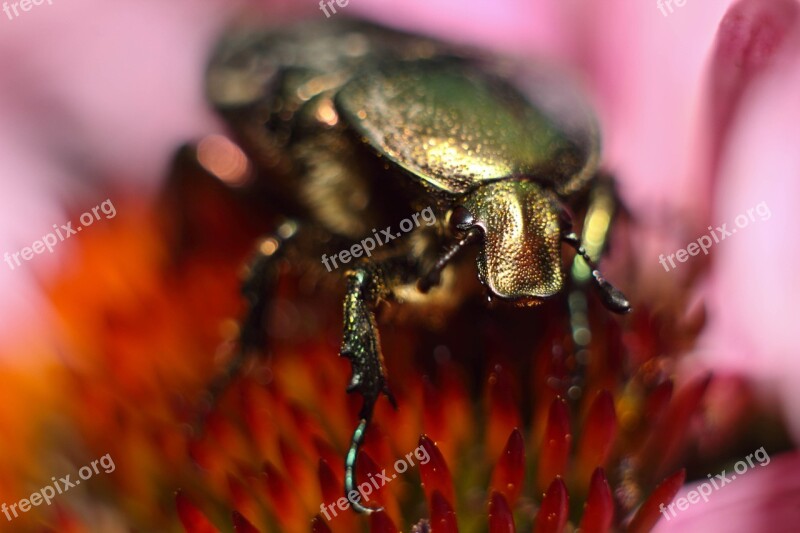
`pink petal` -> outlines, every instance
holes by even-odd
[[[578,2],[575,6],[576,15],[584,22],[579,31],[585,34],[579,54],[583,67],[588,73],[592,93],[596,95],[606,146],[604,162],[621,179],[623,196],[643,220],[662,225],[663,217],[679,209],[691,212],[706,212],[708,199],[697,195],[698,176],[692,173],[696,165],[699,118],[704,102],[701,98],[707,58],[717,26],[728,3],[723,1],[690,2],[664,17],[654,2],[630,2],[623,0],[611,0],[604,2]],[[642,257],[647,265],[650,258]],[[672,218],[670,228],[676,226]]]
[[[698,503],[692,503],[687,499],[682,511],[673,505],[675,516],[667,509],[669,520],[662,518],[654,529],[655,533],[679,532],[695,533],[724,530],[729,533],[745,533],[755,531],[793,531],[800,520],[800,453],[793,451],[761,462],[753,459],[754,467],[748,469],[734,480],[731,475],[732,468],[726,469],[726,477],[731,481],[715,490],[712,485],[699,489],[700,485],[709,480],[702,480],[682,488],[673,501],[678,502],[680,498],[687,498],[690,491],[701,490],[707,494],[707,503],[699,494],[692,498]],[[720,472],[712,472],[712,478]]]
[[[792,235],[800,223],[800,211],[796,206],[800,193],[800,152],[797,148],[797,140],[800,136],[800,101],[797,96],[800,85],[800,59],[796,55],[779,69],[772,69],[748,90],[720,163],[719,194],[715,207],[715,227],[727,223],[727,230],[736,231],[709,250],[714,259],[708,302],[710,322],[702,341],[701,355],[708,364],[753,376],[761,388],[771,396],[781,398],[796,438],[800,443],[800,361],[798,357],[796,328],[797,296],[800,292],[800,278],[797,274],[798,250]],[[800,45],[800,24],[796,24],[792,45],[796,51]]]
[[[469,2],[458,0],[442,0],[435,2],[424,0],[406,0],[401,3],[394,3],[383,0],[362,0],[358,2],[352,1],[347,7],[348,13],[359,13],[381,21],[386,24],[437,35],[451,40],[514,51],[528,50],[538,48],[553,51],[566,44],[572,36],[564,24],[562,3],[552,0],[533,2],[522,0],[507,0],[501,7],[493,0],[476,0]]]
[[[720,24],[713,53],[710,77],[708,116],[711,120],[711,134],[710,155],[712,164],[711,173],[715,174],[717,157],[735,117],[738,105],[746,90],[768,68],[788,52],[787,39],[797,25],[800,7],[794,0],[744,0],[733,5]]]

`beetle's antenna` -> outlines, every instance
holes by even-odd
[[[356,474],[355,467],[359,449],[363,442],[372,414],[372,408],[365,405],[361,413],[361,419],[351,438],[351,444],[345,460],[345,493],[354,511],[365,514],[369,514],[382,511],[383,507],[372,508],[366,507],[355,501],[351,500],[349,495],[356,490]]]
[[[472,228],[459,240],[449,246],[428,273],[418,281],[417,287],[420,292],[427,293],[431,288],[439,283],[441,273],[451,259],[464,247],[478,240],[482,233],[476,228]]]
[[[629,312],[631,308],[630,304],[622,292],[609,283],[602,275],[597,266],[585,250],[578,236],[573,232],[563,234],[562,238],[567,244],[571,245],[584,260],[592,271],[592,277],[597,288],[599,289],[603,303],[611,311],[621,314]]]

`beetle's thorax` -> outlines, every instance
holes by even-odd
[[[481,281],[493,295],[520,305],[534,305],[559,292],[563,284],[561,264],[561,234],[558,201],[553,193],[535,182],[520,180],[490,182],[473,190],[466,197],[463,204],[473,217],[474,223],[483,233],[482,248],[478,256],[478,273]]]

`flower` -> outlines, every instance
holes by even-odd
[[[287,262],[277,297],[269,359],[255,363],[224,395],[198,434],[191,427],[204,389],[224,362],[211,362],[220,332],[227,340],[219,356],[224,359],[236,337],[237,273],[251,241],[262,229],[249,224],[248,206],[226,195],[220,183],[192,175],[192,189],[182,190],[187,177],[179,172],[156,213],[118,206],[119,218],[102,230],[82,234],[79,267],[48,290],[62,323],[60,335],[65,364],[53,372],[53,381],[61,384],[61,412],[71,423],[70,428],[91,455],[111,454],[119,468],[115,474],[91,482],[121,522],[135,528],[173,529],[176,519],[191,532],[234,526],[241,531],[349,531],[367,521],[374,532],[433,526],[435,531],[470,529],[488,523],[491,528],[534,527],[538,531],[562,531],[568,524],[602,532],[629,522],[631,531],[646,531],[659,519],[659,503],[669,502],[685,478],[680,466],[684,450],[704,429],[704,400],[711,382],[708,376],[674,384],[675,361],[690,347],[702,324],[702,315],[679,316],[689,292],[679,291],[656,312],[634,297],[635,312],[623,323],[581,292],[572,295],[586,305],[592,338],[573,337],[559,301],[544,309],[486,309],[475,301],[439,330],[428,334],[400,321],[382,335],[390,378],[400,409],[380,401],[358,464],[361,484],[419,446],[431,458],[376,492],[374,500],[387,510],[365,519],[349,512],[325,519],[319,507],[342,497],[343,458],[359,405],[343,393],[350,374],[348,362],[335,356],[339,331],[339,291],[334,287],[321,292]],[[80,523],[91,518],[68,505],[61,511]],[[163,512],[178,489],[175,514]],[[43,513],[50,523],[63,518]]]
[[[287,266],[270,332],[274,347],[232,386],[198,435],[191,426],[203,389],[220,369],[235,340],[241,311],[236,274],[253,239],[273,223],[211,181],[188,190],[173,183],[156,208],[126,183],[156,183],[169,142],[215,127],[200,109],[199,86],[184,75],[178,88],[145,68],[189,64],[199,72],[221,8],[206,1],[196,18],[186,18],[183,4],[167,8],[164,31],[133,33],[164,38],[157,57],[131,52],[124,64],[153,86],[173,88],[168,99],[159,91],[142,107],[142,86],[101,68],[119,58],[102,45],[120,34],[120,21],[96,7],[71,34],[58,31],[62,24],[18,21],[0,42],[21,89],[1,105],[22,103],[0,132],[15,148],[5,167],[9,175],[30,175],[45,185],[68,170],[74,184],[85,174],[110,187],[120,217],[81,235],[56,274],[41,275],[44,292],[11,290],[5,316],[23,316],[22,309],[50,308],[52,319],[26,336],[15,320],[3,344],[1,425],[16,437],[4,445],[0,494],[5,502],[15,502],[56,474],[109,452],[119,469],[15,520],[15,530],[34,529],[33,521],[58,532],[84,528],[209,531],[217,530],[348,531],[367,524],[373,531],[531,528],[542,530],[650,529],[684,481],[723,469],[750,428],[757,427],[758,444],[790,449],[775,410],[763,407],[761,390],[772,387],[797,439],[797,369],[791,325],[795,258],[782,230],[792,227],[797,111],[797,4],[792,0],[690,3],[666,20],[654,5],[607,2],[469,3],[408,0],[401,5],[365,1],[348,7],[402,26],[439,32],[520,54],[535,51],[580,72],[604,125],[606,165],[618,175],[632,219],[621,221],[611,259],[637,311],[622,323],[586,301],[592,339],[577,347],[561,305],[512,312],[469,305],[435,332],[388,320],[382,337],[399,411],[381,402],[359,461],[361,481],[421,445],[431,459],[400,476],[375,496],[387,510],[364,519],[347,512],[327,521],[319,506],[342,497],[342,458],[358,404],[342,393],[348,377],[347,362],[336,358],[340,309],[336,284],[310,285],[301,272]],[[789,452],[709,502],[657,527],[700,531],[723,515],[739,530],[763,527],[774,517],[796,517],[794,475],[776,479],[776,471],[794,472],[800,459]],[[765,199],[774,210],[773,222],[715,248],[711,256],[664,275],[657,254],[685,246],[710,224],[733,219],[743,208]],[[83,38],[82,27],[108,27],[82,71],[70,57],[55,66],[44,52]],[[35,205],[46,227],[71,215],[53,200],[48,210],[19,179],[4,211],[18,217]],[[158,117],[170,101],[168,128],[142,129],[141,107]],[[25,49],[7,44],[39,26],[47,29]],[[4,287],[20,286],[23,274],[4,271]],[[150,21],[148,8],[127,8],[141,20]],[[63,115],[35,112],[43,101]]]

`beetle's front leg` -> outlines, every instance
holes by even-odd
[[[340,353],[351,360],[353,373],[348,388],[348,392],[359,391],[365,399],[361,414],[361,419],[371,414],[372,407],[380,394],[384,392],[394,404],[394,399],[389,391],[385,378],[385,369],[380,348],[379,336],[373,310],[378,301],[387,297],[389,292],[386,286],[386,277],[381,266],[367,264],[347,273],[347,290],[344,306],[344,323],[343,340]]]
[[[613,223],[621,209],[625,213],[624,207],[614,185],[612,177],[602,174],[598,174],[591,180],[585,214],[583,218],[580,239],[583,246],[589,257],[599,260],[608,246]],[[579,255],[575,255],[571,269],[572,277],[579,283],[589,281],[591,271],[585,260]]]
[[[631,310],[630,304],[623,294],[603,277],[593,259],[601,256],[608,243],[612,220],[620,202],[610,177],[598,175],[593,178],[587,210],[583,223],[582,233],[580,237],[571,231],[571,228],[564,228],[563,241],[573,247],[577,253],[572,266],[572,276],[580,284],[590,279],[598,290],[604,306],[615,313],[624,314]],[[573,330],[575,325],[573,319]]]
[[[381,394],[385,394],[391,403],[396,406],[395,400],[388,387],[378,331],[374,313],[378,303],[391,297],[393,288],[417,279],[419,275],[417,265],[403,257],[396,257],[378,263],[364,262],[347,272],[347,290],[344,303],[344,327],[340,355],[351,359],[352,375],[347,391],[360,393],[364,401],[359,415],[360,421],[353,435],[345,463],[345,491],[348,495],[355,489],[356,481],[355,465],[359,449],[372,416],[375,403]],[[351,500],[352,508],[358,512],[369,513],[380,510],[365,507]]]

